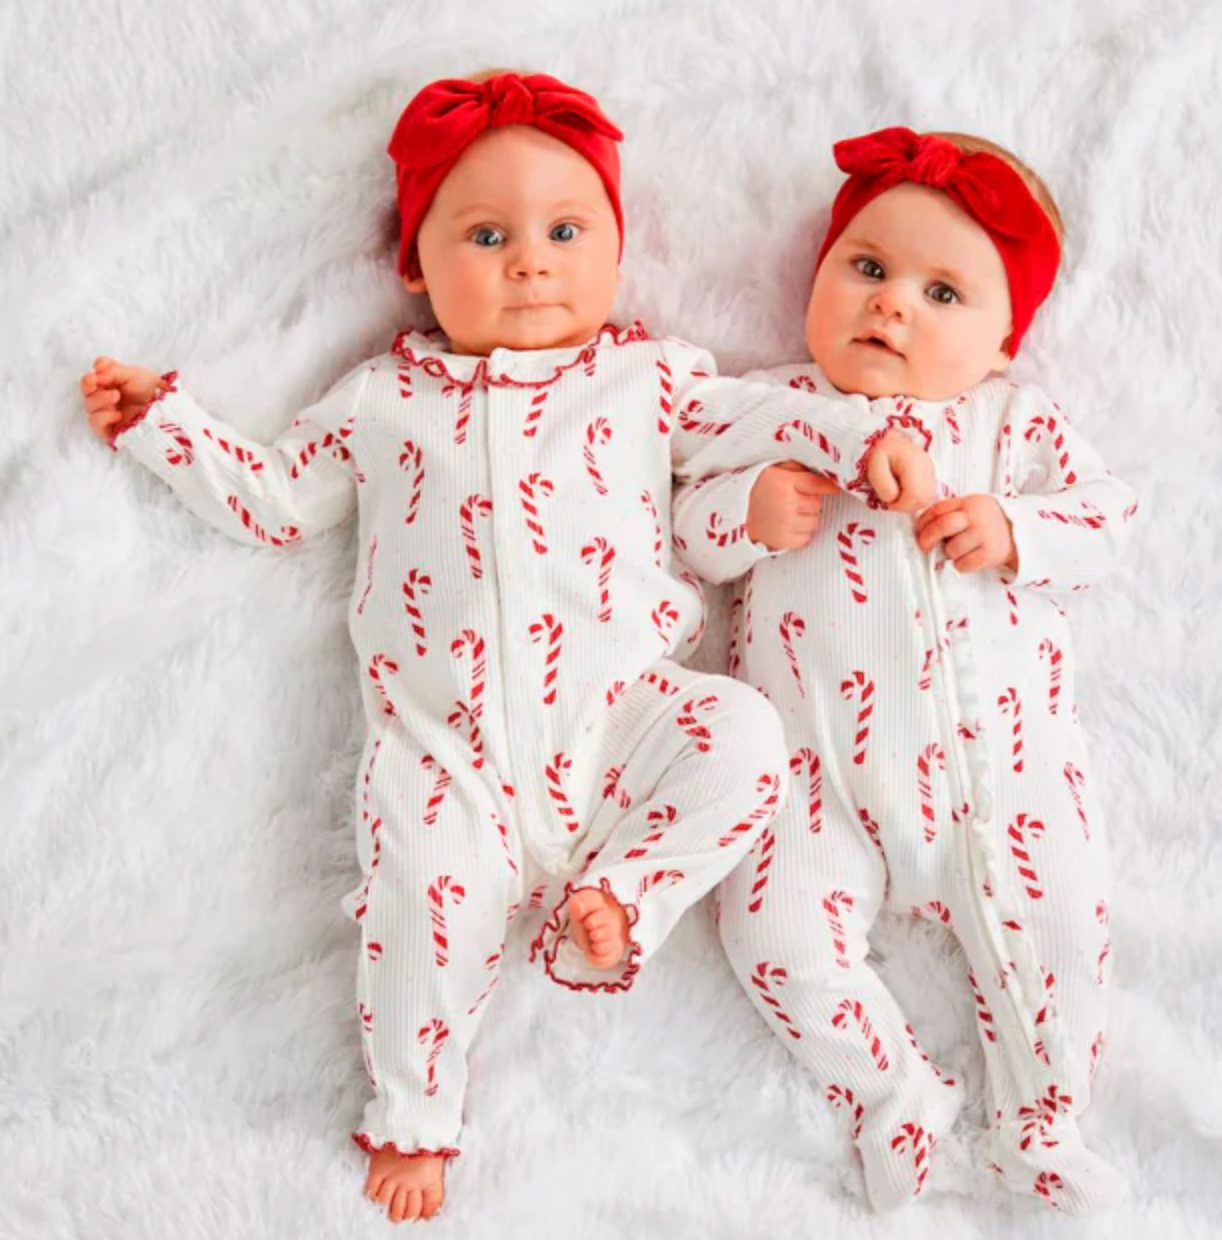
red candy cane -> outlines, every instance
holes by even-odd
[[[837,448],[823,435],[803,419],[793,419],[777,429],[774,435],[775,442],[786,443],[791,442],[795,434],[815,444],[825,456],[835,463],[839,462],[840,456]]]
[[[957,445],[962,442],[962,437],[955,406],[947,405],[944,410],[944,418],[950,434],[951,442]],[[966,404],[966,398],[961,396],[956,404]]]
[[[231,495],[227,497],[227,505],[240,519],[243,526],[250,531],[257,540],[276,547],[283,547],[299,541],[301,536],[298,527],[282,526],[279,537],[268,534],[254,519],[252,515],[241,503],[236,495]]]
[[[817,393],[818,389],[815,383],[811,377],[803,374],[792,377],[788,382],[788,386],[796,390],[805,391],[811,393]]]
[[[870,721],[874,707],[875,682],[860,670],[854,670],[841,685],[841,693],[847,702],[856,700],[858,706],[854,742],[853,763],[861,766],[865,761],[870,731]]]
[[[858,815],[863,827],[866,831],[868,837],[878,851],[885,856],[884,850],[881,841],[880,827],[877,821],[873,819],[866,808],[859,806]]]
[[[502,951],[497,951],[488,957],[485,962],[485,969],[493,972],[492,979],[486,988],[467,1011],[468,1016],[473,1016],[479,1008],[489,997],[499,981],[499,966],[502,956]]]
[[[265,463],[257,457],[255,453],[239,445],[231,444],[223,438],[213,433],[211,429],[205,427],[202,432],[204,436],[216,444],[225,453],[232,456],[239,464],[248,465],[251,473],[258,473],[262,471]],[[187,440],[185,447],[189,454],[191,441]],[[190,463],[189,458],[186,463]]]
[[[737,677],[741,664],[741,656],[739,647],[741,616],[744,601],[740,598],[735,598],[732,603],[730,614],[730,643],[728,655],[728,674],[732,677]]]
[[[448,893],[450,904],[456,907],[461,904],[465,896],[465,889],[447,875],[440,875],[428,888],[428,894],[436,965],[444,968],[448,962],[448,932],[444,908],[445,900]]]
[[[1037,1012],[1034,1019],[1034,1027],[1038,1031],[1040,1027],[1047,1023],[1055,1013],[1055,976],[1050,972],[1046,972],[1044,976],[1044,983],[1046,995],[1044,1004]],[[1033,1049],[1037,1059],[1046,1066],[1050,1066],[1051,1062],[1044,1042],[1042,1038],[1037,1038]]]
[[[439,1091],[435,1076],[435,1065],[443,1047],[449,1036],[449,1030],[443,1021],[433,1018],[418,1031],[418,1041],[420,1045],[430,1044],[430,1049],[426,1063],[426,1075],[427,1083],[424,1092],[425,1096],[433,1096]]]
[[[796,1040],[801,1038],[801,1034],[775,995],[774,988],[785,984],[788,978],[788,973],[783,967],[773,966],[767,961],[757,962],[751,981],[759,992],[761,1000],[771,1009],[774,1016],[782,1025],[786,1033]]]
[[[1076,475],[1069,467],[1069,455],[1065,445],[1064,437],[1055,418],[1050,415],[1041,415],[1033,418],[1023,435],[1027,442],[1034,442],[1037,437],[1043,436],[1050,439],[1064,477],[1064,484],[1069,487],[1076,482]]]
[[[625,681],[615,681],[611,687],[606,692],[606,704],[611,707],[626,690],[627,686]]]
[[[463,445],[466,440],[467,429],[471,412],[473,384],[448,383],[441,390],[441,396],[446,397],[452,395],[455,391],[459,393],[458,413],[455,428],[454,441],[457,446]]]
[[[682,705],[676,720],[677,726],[695,742],[695,749],[701,753],[708,753],[712,748],[712,734],[708,726],[700,721],[697,716],[697,711],[707,715],[715,712],[720,700],[715,696],[710,695],[698,701],[693,699]]]
[[[651,892],[659,892],[675,885],[683,880],[684,876],[679,870],[665,870],[656,872],[644,878],[638,886],[637,903],[647,894]]]
[[[1068,784],[1085,837],[1089,843],[1091,837],[1088,820],[1085,813],[1082,792],[1085,781],[1083,773],[1072,763],[1066,763],[1063,773]]]
[[[917,1174],[916,1182],[912,1196],[917,1196],[922,1192],[929,1170],[929,1157],[936,1143],[936,1139],[920,1126],[905,1122],[891,1142],[891,1149],[898,1153],[907,1150],[912,1153]]]
[[[864,1105],[857,1101],[852,1091],[846,1087],[842,1087],[836,1084],[832,1084],[827,1088],[826,1095],[829,1104],[839,1109],[847,1111],[851,1116],[853,1124],[851,1139],[855,1142],[861,1134],[864,1117]]]
[[[830,928],[837,965],[848,970],[852,965],[847,955],[847,936],[844,926],[844,918],[846,910],[853,910],[854,900],[850,894],[839,890],[832,890],[823,899],[823,908]]]
[[[554,493],[553,483],[539,472],[533,472],[519,482],[519,493],[526,526],[531,537],[534,550],[538,554],[546,554],[548,550],[545,531],[540,519],[538,506],[541,498],[550,499]]]
[[[412,474],[410,497],[404,524],[409,525],[414,523],[419,511],[425,475],[422,449],[410,440],[405,440],[399,462],[401,468],[411,468]]]
[[[524,423],[523,434],[525,438],[534,438],[537,434],[542,413],[551,390],[548,386],[537,391],[533,397]]]
[[[655,672],[648,672],[641,678],[642,682],[657,690],[662,696],[669,697],[677,695],[679,691],[679,687],[673,684],[664,677]]]
[[[886,1072],[889,1068],[889,1061],[883,1049],[881,1040],[876,1033],[859,1000],[845,999],[839,1005],[832,1019],[833,1026],[838,1029],[846,1028],[851,1020],[857,1024],[870,1049],[871,1055],[878,1070]]]
[[[580,825],[563,786],[563,777],[571,770],[572,762],[564,753],[557,753],[550,764],[545,767],[545,774],[549,793],[558,814],[570,833],[577,831]]]
[[[383,700],[383,713],[391,717],[396,717],[396,711],[388,696],[387,691],[382,681],[383,673],[394,675],[400,669],[397,664],[386,655],[378,653],[373,656],[368,668],[368,672],[376,691]]]
[[[604,777],[604,784],[602,793],[604,800],[614,800],[621,809],[628,809],[631,805],[631,795],[619,785],[624,769],[623,765],[614,765],[609,768]]]
[[[917,1039],[915,1032],[910,1024],[905,1024],[905,1032],[911,1046],[929,1067],[935,1077],[945,1085],[953,1088],[956,1080],[952,1077],[944,1077],[940,1069],[934,1064]]]
[[[1054,521],[1064,525],[1072,525],[1080,528],[1091,529],[1101,529],[1106,523],[1107,517],[1095,506],[1086,501],[1081,501],[1080,506],[1088,515],[1067,514],[1054,510],[1037,509],[1037,516],[1043,519]],[[1084,586],[1075,588],[1088,588]]]
[[[715,512],[709,515],[706,531],[706,537],[718,547],[723,548],[736,545],[747,537],[747,527],[745,522],[728,529],[722,529],[723,517],[721,513]]]
[[[1050,1084],[1043,1096],[1019,1109],[1018,1117],[1022,1122],[1020,1133],[1020,1149],[1025,1152],[1037,1141],[1046,1148],[1054,1148],[1060,1143],[1050,1133],[1059,1115],[1069,1112],[1073,1105],[1073,1097],[1060,1093],[1057,1084]]]
[[[415,649],[418,656],[425,656],[427,649],[426,632],[419,599],[430,595],[432,583],[431,577],[418,568],[409,571],[402,585],[405,610],[410,621],[415,641]]]
[[[679,579],[689,586],[697,596],[700,610],[700,618],[697,627],[688,637],[685,644],[689,647],[694,647],[699,644],[704,634],[706,626],[706,600],[703,587],[699,579],[689,571],[685,570],[679,574]]]
[[[917,779],[925,842],[932,844],[936,837],[936,822],[933,803],[932,776],[932,768],[936,765],[937,769],[945,771],[945,755],[941,746],[935,742],[925,746],[917,758]]]
[[[487,669],[486,648],[484,639],[472,629],[463,629],[451,644],[451,654],[457,660],[461,660],[465,652],[469,652],[471,660],[471,682],[468,703],[469,712],[473,720],[479,720],[482,715]]]
[[[657,422],[658,432],[663,435],[669,435],[671,430],[671,417],[673,409],[674,386],[672,374],[670,367],[664,360],[657,360],[656,365],[659,376],[660,387]]]
[[[805,765],[808,775],[808,794],[809,830],[811,834],[818,834],[822,828],[822,779],[820,758],[811,748],[800,748],[790,757],[790,771],[796,777]]]
[[[1049,713],[1053,715],[1057,714],[1062,672],[1062,651],[1051,639],[1045,638],[1039,644],[1038,653],[1041,660],[1047,658],[1049,665],[1049,690],[1048,705]]]
[[[773,831],[769,828],[765,828],[758,843],[752,851],[752,855],[756,854],[755,873],[747,909],[750,914],[758,913],[762,906],[766,888],[770,875],[770,870],[774,857],[776,840]]]
[[[542,700],[544,705],[554,705],[557,695],[557,682],[564,632],[562,623],[551,613],[544,613],[540,620],[530,625],[529,632],[533,644],[545,644],[543,692]]]
[[[996,1043],[997,1035],[994,1026],[994,1019],[980,990],[974,971],[969,971],[969,981],[975,1000],[977,1015],[981,1028],[981,1035],[990,1043]]]
[[[1090,1054],[1089,1071],[1092,1081],[1097,1072],[1102,1055],[1105,1049],[1106,1043],[1105,1035],[1101,1032],[1096,1035],[1092,1045]]]
[[[658,510],[648,489],[641,493],[641,501],[652,520],[654,527],[654,542],[653,551],[656,567],[663,568],[664,534],[660,523]]]
[[[668,600],[664,600],[651,612],[651,618],[657,633],[665,646],[669,648],[671,638],[669,633],[679,618],[678,609]]]
[[[1021,698],[1016,688],[1008,687],[998,699],[998,705],[1004,715],[1009,715],[1012,720],[1012,758],[1013,770],[1017,773],[1021,773],[1023,769],[1022,751],[1023,747],[1021,708]]]
[[[649,809],[646,816],[647,823],[655,829],[641,839],[640,843],[624,854],[625,860],[636,860],[646,855],[650,847],[662,839],[668,829],[678,818],[678,808],[668,804],[660,804]]]
[[[915,906],[912,910],[913,916],[925,919],[938,921],[949,927],[953,924],[951,911],[942,901],[932,901],[920,906]]]
[[[472,577],[479,580],[483,574],[481,555],[474,525],[475,515],[490,518],[492,511],[492,500],[474,493],[466,499],[460,507],[460,521],[462,536]]]
[[[1109,958],[1111,950],[1111,941],[1107,931],[1110,924],[1110,917],[1106,901],[1100,900],[1096,907],[1096,917],[1099,923],[1103,926],[1106,937],[1097,962],[1097,984],[1101,986],[1106,984],[1105,966]]]
[[[371,540],[367,561],[367,583],[356,609],[356,615],[362,615],[372,586],[374,559],[377,549],[377,539],[375,535]]]
[[[1047,1200],[1051,1208],[1058,1209],[1062,1208],[1054,1198],[1053,1194],[1064,1191],[1064,1181],[1056,1172],[1044,1171],[1039,1173],[1033,1186],[1033,1194]]]
[[[704,413],[704,405],[699,401],[694,399],[689,401],[679,410],[678,421],[680,428],[688,432],[703,436],[720,436],[732,427],[733,422],[698,421],[700,415]]]
[[[783,615],[779,625],[779,632],[782,645],[801,696],[805,697],[806,693],[802,678],[801,669],[794,648],[794,640],[804,636],[806,629],[806,621],[794,611],[787,611]]]
[[[875,531],[856,522],[851,522],[837,534],[838,548],[844,571],[849,582],[853,600],[858,603],[866,603],[868,598],[864,581],[853,546],[855,539],[863,548],[872,544],[876,536]]]
[[[601,623],[610,622],[612,612],[610,596],[610,578],[616,553],[614,548],[604,537],[596,536],[581,551],[582,562],[587,565],[597,562],[599,569],[598,583],[600,608],[598,619]]]
[[[404,399],[410,399],[414,394],[411,370],[408,366],[401,364],[397,368],[397,375],[398,379],[400,396]]]
[[[472,764],[475,769],[481,769],[484,763],[482,737],[477,722],[464,702],[458,701],[447,720],[448,725],[456,730],[464,730],[473,752]]]
[[[433,787],[428,797],[422,823],[427,827],[434,827],[437,823],[441,809],[452,781],[452,776],[430,753],[421,758],[421,765],[427,771],[436,771]]]
[[[514,862],[509,836],[508,828],[493,811],[490,816],[499,836],[509,869],[516,876],[519,872],[518,865]],[[509,912],[508,918],[512,920],[513,912]],[[512,909],[516,911],[516,904]]]
[[[1009,619],[1012,626],[1018,626],[1019,622],[1019,605],[1018,600],[1013,591],[1007,588],[1005,594],[1010,608],[1009,615]]]
[[[718,840],[718,847],[727,847],[735,843],[744,834],[754,829],[759,822],[771,819],[780,798],[781,781],[778,774],[764,774],[757,779],[756,791],[765,795],[765,799],[742,821],[737,824]]]
[[[607,446],[612,440],[612,429],[605,418],[597,417],[587,426],[586,443],[583,453],[587,473],[598,495],[608,495],[608,488],[598,467],[596,450],[600,446]]]
[[[1044,826],[1042,822],[1029,818],[1027,814],[1020,812],[1009,827],[1008,832],[1011,842],[1011,851],[1015,859],[1019,873],[1024,882],[1027,895],[1034,900],[1044,898],[1037,872],[1030,855],[1027,834],[1037,838],[1044,832]]]

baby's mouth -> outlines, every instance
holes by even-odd
[[[852,343],[901,358],[905,356],[897,349],[882,335],[873,333],[868,333],[855,338]]]

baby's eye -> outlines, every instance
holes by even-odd
[[[482,226],[472,231],[471,240],[478,246],[489,248],[502,244],[505,239],[504,234],[498,229],[488,226]]]
[[[579,233],[578,227],[570,222],[558,223],[550,230],[549,237],[552,241],[565,242],[575,240]]]
[[[885,275],[885,270],[877,261],[867,257],[863,257],[854,260],[854,265],[861,274],[872,280],[882,279]]]
[[[952,305],[961,302],[961,296],[952,286],[939,282],[930,286],[926,294],[937,303],[945,305]]]

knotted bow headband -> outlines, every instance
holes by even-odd
[[[906,180],[942,190],[988,233],[1002,260],[1009,284],[1013,325],[1008,351],[1013,358],[1036,310],[1052,289],[1060,257],[1060,244],[1051,221],[1018,172],[1002,159],[987,152],[966,153],[944,138],[919,135],[907,128],[895,127],[836,143],[833,152],[837,165],[849,176],[834,200],[830,227],[817,258],[816,269],[849,223],[873,199]]]
[[[441,184],[470,144],[488,129],[515,124],[529,125],[567,144],[593,166],[602,179],[614,211],[622,245],[623,223],[619,189],[620,171],[617,144],[623,136],[591,96],[547,75],[504,74],[477,83],[460,79],[439,80],[424,87],[407,105],[397,124],[387,151],[395,164],[402,234],[397,269],[405,272],[420,224]]]

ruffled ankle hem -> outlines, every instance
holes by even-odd
[[[459,1156],[460,1152],[457,1148],[443,1147],[435,1149],[417,1148],[409,1150],[402,1149],[395,1142],[387,1140],[380,1141],[362,1132],[355,1132],[351,1135],[353,1140],[364,1152],[372,1154],[388,1148],[402,1158],[409,1159],[428,1157],[439,1157],[448,1160]]]
[[[643,950],[631,933],[639,918],[639,910],[635,904],[621,904],[627,914],[629,927],[628,948],[617,970],[598,970],[589,965],[571,936],[566,910],[572,895],[578,890],[598,890],[618,901],[607,879],[601,879],[597,885],[581,881],[567,883],[562,896],[530,947],[530,962],[540,960],[550,980],[571,990],[608,993],[621,993],[630,989],[640,966],[638,958]]]

